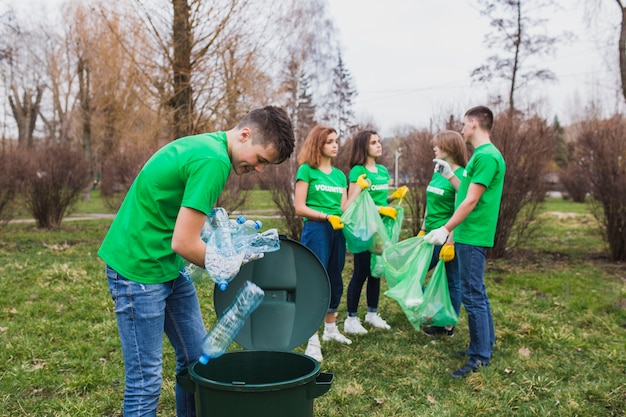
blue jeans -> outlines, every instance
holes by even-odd
[[[128,280],[107,266],[106,271],[111,295],[114,303],[125,368],[124,417],[146,416],[155,417],[162,383],[162,344],[164,331],[175,351],[177,373],[186,368],[200,356],[202,340],[206,334],[194,285],[191,281],[181,275],[177,279],[161,284],[143,284]],[[186,417],[195,416],[195,396],[176,384],[176,408],[178,417]]]
[[[329,222],[323,221],[313,221],[309,220],[304,223],[301,239],[301,243],[311,250],[318,258],[327,271],[330,282],[331,292],[331,297],[328,311],[329,313],[337,311],[343,292],[343,287],[342,272],[345,264],[346,242],[342,230],[334,230]]]
[[[354,254],[354,268],[351,280],[348,286],[347,295],[347,308],[348,316],[356,317],[361,292],[366,279],[367,281],[366,292],[367,308],[367,312],[377,312],[380,290],[380,279],[371,276],[371,254],[369,251]]]
[[[450,261],[444,264],[446,272],[449,293],[452,306],[457,314],[458,315],[460,314],[461,304],[461,286],[459,272],[459,262],[458,257],[455,252],[455,257]],[[429,268],[429,271],[433,269],[437,264],[439,260],[439,256],[442,246],[443,245],[435,245]]]
[[[489,364],[495,339],[495,331],[490,304],[484,281],[484,272],[487,248],[458,243],[455,246],[456,255],[459,259],[462,301],[467,313],[470,338],[470,344],[467,353],[469,359],[468,364],[475,367],[479,362],[484,366]]]

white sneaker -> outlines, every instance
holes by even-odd
[[[348,316],[344,322],[344,332],[350,334],[367,334],[368,332],[361,324],[360,319],[354,315],[354,317]]]
[[[374,327],[384,329],[390,329],[391,327],[389,324],[376,313],[372,312],[368,312],[365,317],[365,322],[373,326]]]
[[[318,362],[322,362],[323,358],[321,349],[321,345],[319,339],[317,335],[310,337],[305,351],[305,355],[306,355],[318,361]]]
[[[340,332],[336,325],[332,327],[325,327],[323,335],[323,341],[335,341],[340,343],[349,344],[353,342],[342,334]]]

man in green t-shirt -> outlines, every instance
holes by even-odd
[[[175,351],[177,372],[184,369],[200,356],[202,340],[206,334],[194,285],[181,271],[185,260],[204,267],[206,252],[212,250],[201,240],[201,232],[207,217],[222,191],[231,170],[237,175],[255,170],[260,172],[269,164],[278,164],[289,158],[294,148],[294,135],[290,119],[285,111],[276,107],[269,106],[249,112],[232,130],[185,137],[172,141],[159,150],[148,160],[135,179],[97,253],[106,263],[106,270],[110,291],[114,302],[125,367],[124,417],[155,416],[161,387],[163,332],[167,336]],[[196,415],[194,397],[176,384],[176,416]]]
[[[493,123],[493,114],[488,107],[479,106],[466,111],[462,133],[466,141],[473,145],[474,152],[467,165],[460,181],[454,214],[444,225],[425,235],[424,240],[432,244],[443,244],[454,229],[455,251],[459,261],[461,284],[461,297],[467,313],[470,338],[470,344],[466,352],[468,363],[452,373],[452,377],[457,378],[464,377],[489,364],[495,339],[495,332],[490,305],[484,282],[484,271],[487,249],[493,246],[506,169],[505,162],[500,151],[491,143],[490,134]],[[436,160],[442,171],[451,170],[444,161]],[[457,177],[450,175],[451,181]]]

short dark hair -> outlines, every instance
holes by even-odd
[[[372,135],[378,135],[376,131],[372,130],[362,130],[357,133],[354,138],[352,142],[352,146],[350,156],[350,160],[349,164],[351,168],[357,165],[364,165],[367,161],[370,139]]]
[[[493,125],[494,117],[492,111],[488,107],[484,106],[476,106],[466,111],[465,116],[471,118],[475,118],[478,122],[479,127],[486,131],[490,131]]]
[[[265,107],[250,111],[238,124],[236,128],[240,128],[251,125],[256,135],[253,135],[253,141],[260,143],[264,146],[271,145],[277,153],[278,157],[275,163],[280,164],[290,157],[295,147],[295,137],[291,121],[287,113],[284,109],[274,106],[265,106]]]

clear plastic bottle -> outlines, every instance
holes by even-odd
[[[202,353],[198,361],[202,364],[207,364],[210,359],[216,358],[224,354],[234,339],[241,330],[250,314],[259,306],[263,299],[264,293],[262,289],[250,281],[246,281],[240,290],[232,303],[206,335],[202,345]]]
[[[258,220],[247,220],[244,216],[240,215],[236,218],[234,227],[231,231],[234,239],[238,239],[243,236],[251,235],[257,233],[262,227],[262,222]]]
[[[238,252],[233,245],[230,228],[230,222],[226,210],[222,208],[216,208],[212,210],[208,219],[212,227],[212,232],[207,243],[208,247],[205,258],[205,267],[212,280],[216,282],[220,290],[225,290],[228,284],[238,273],[245,255],[245,253]]]
[[[279,235],[277,229],[268,229],[266,232],[258,233],[250,238],[247,243],[248,243],[248,253],[252,253],[271,252],[276,251],[280,249],[280,244]]]

